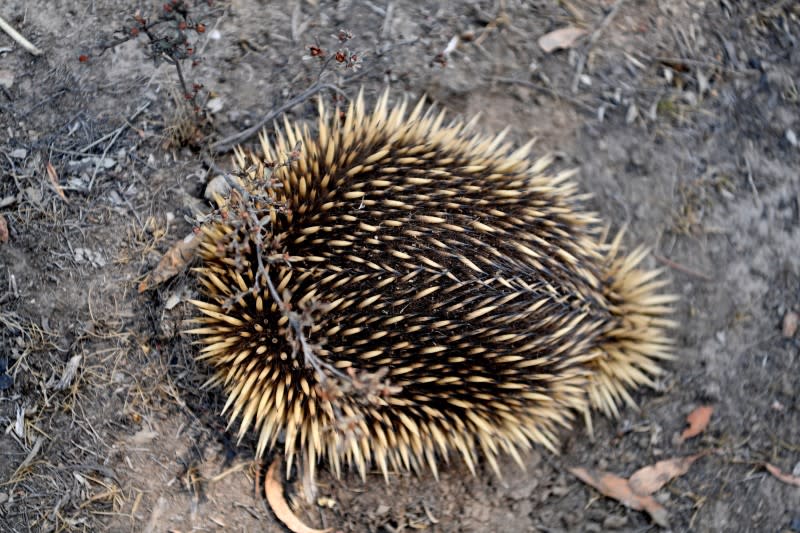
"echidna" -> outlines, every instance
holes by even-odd
[[[420,101],[408,116],[405,102],[391,109],[385,92],[370,115],[361,96],[344,111],[329,116],[321,103],[317,137],[288,120],[273,144],[262,134],[263,156],[237,154],[239,194],[252,194],[255,212],[235,214],[236,205],[222,200],[223,217],[202,227],[200,279],[203,301],[193,301],[202,314],[196,321],[202,358],[216,369],[210,383],[224,385],[231,422],[240,418],[240,438],[252,427],[258,434],[257,455],[261,455],[282,436],[288,461],[301,452],[311,465],[326,459],[339,476],[341,462],[356,466],[363,477],[368,463],[383,471],[429,468],[437,475],[437,462],[457,450],[473,473],[479,451],[496,471],[496,454],[506,452],[521,462],[519,451],[537,443],[555,451],[556,429],[595,409],[614,417],[621,403],[634,403],[629,392],[660,374],[659,361],[671,357],[669,305],[675,298],[659,293],[665,282],[659,271],[638,268],[647,252],[640,248],[627,256],[620,253],[621,233],[610,242],[596,214],[585,211],[586,195],[579,194],[569,172],[547,174],[551,159],[528,160],[531,144],[513,151],[502,134],[487,137],[477,132],[477,121],[448,123]],[[359,375],[387,378],[389,394],[371,393],[368,401],[356,394],[329,395],[319,365],[358,380]],[[296,310],[316,301],[313,321],[298,332]],[[272,168],[268,162],[281,161],[301,141],[302,147],[290,163]],[[232,218],[256,215],[260,221],[247,227],[231,223]],[[314,351],[318,364],[313,366],[298,350],[298,343]],[[253,227],[264,229],[264,247],[254,247]],[[275,302],[276,291],[289,301]]]

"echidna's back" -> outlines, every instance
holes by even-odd
[[[388,112],[385,95],[373,115],[365,115],[360,101],[350,109],[344,122],[321,117],[318,142],[290,124],[273,149],[264,141],[265,157],[275,161],[299,140],[305,140],[304,153],[294,165],[275,171],[283,186],[275,191],[289,211],[276,215],[274,229],[292,264],[278,267],[274,279],[280,291],[288,290],[294,307],[322,303],[307,336],[321,359],[354,376],[384,371],[391,385],[400,389],[368,400],[343,395],[343,411],[360,430],[354,439],[332,430],[332,412],[315,387],[315,371],[298,363],[290,340],[279,333],[286,322],[275,304],[257,310],[257,300],[249,295],[241,306],[249,312],[240,343],[225,350],[244,355],[232,371],[229,360],[218,365],[221,374],[241,373],[229,386],[235,415],[243,411],[245,426],[254,421],[261,431],[261,449],[272,442],[279,429],[287,429],[287,449],[331,457],[337,470],[340,457],[363,468],[365,461],[376,460],[379,466],[416,467],[425,462],[436,470],[436,456],[457,448],[472,469],[477,445],[493,465],[497,451],[513,453],[535,441],[552,447],[555,425],[568,423],[575,411],[587,413],[591,404],[613,413],[628,387],[643,383],[658,369],[653,360],[667,355],[665,304],[670,298],[654,295],[662,283],[652,274],[635,269],[643,254],[617,259],[617,243],[604,244],[597,219],[585,211],[568,174],[546,175],[547,160],[527,161],[527,147],[511,155],[501,137],[479,138],[458,124],[442,126],[442,115],[422,114],[421,104],[406,118],[403,107]],[[237,273],[209,255],[205,260],[225,283],[235,287]]]

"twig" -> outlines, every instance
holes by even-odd
[[[749,157],[745,154],[744,158],[747,171],[747,177],[756,201],[756,206],[760,208],[762,204],[759,193],[754,182],[752,169]]]
[[[561,94],[549,87],[537,84],[530,81],[507,77],[494,77],[493,80],[504,83],[518,84],[547,94],[557,99],[564,99],[587,112],[594,114],[596,110],[589,105],[571,96]]]
[[[149,107],[152,101],[147,101],[134,112],[128,120],[114,132],[109,142],[106,146],[102,154],[96,163],[92,177],[88,186],[88,190],[91,191],[99,169],[108,152],[124,130],[128,128],[133,120],[140,114]]]
[[[389,36],[392,26],[392,19],[394,7],[394,2],[389,2],[386,9],[383,23],[381,29],[381,36],[385,37]]]
[[[151,102],[148,102],[141,107],[132,115],[127,119],[127,123],[116,130],[112,131],[81,149],[77,153],[84,153],[99,144],[112,137],[118,136],[121,130],[128,126],[130,122],[134,120],[137,116],[149,106]]]
[[[701,272],[694,270],[684,265],[675,262],[667,258],[657,254],[654,254],[654,258],[658,261],[668,266],[669,267],[682,272],[689,275],[699,278],[706,281],[713,281],[713,278],[710,276]]]
[[[732,74],[739,74],[743,75],[748,74],[761,74],[760,70],[748,67],[733,68],[728,67],[717,61],[711,60],[704,60],[662,56],[648,56],[641,54],[653,61],[658,62],[668,66],[675,65],[702,67],[717,69],[720,71]]]
[[[4,31],[15,41],[32,54],[36,56],[42,55],[43,52],[19,33],[7,22],[0,16],[0,28]]]
[[[30,464],[38,453],[41,447],[43,440],[43,436],[38,436],[31,449],[26,457],[18,467],[14,474],[11,478],[15,478],[22,470]]]
[[[324,89],[328,89],[344,96],[343,91],[336,85],[321,82],[319,78],[316,82],[302,93],[261,118],[256,124],[240,132],[224,138],[211,144],[209,149],[215,153],[222,153],[226,152],[236,145],[256,134],[268,123],[295,106],[305,101]],[[418,42],[420,38],[413,38],[407,40],[390,43],[371,57],[380,58],[396,47],[412,45]],[[372,70],[366,68],[343,79],[340,85],[344,85],[365,75]],[[324,71],[320,71],[320,78]]]
[[[268,123],[295,106],[304,102],[324,89],[328,89],[338,92],[342,91],[334,85],[326,83],[315,83],[302,93],[275,109],[271,111],[263,117],[254,125],[240,132],[224,138],[210,145],[211,152],[222,153],[227,151],[234,146],[256,134]]]
[[[584,53],[579,58],[571,89],[573,93],[577,93],[580,81],[585,65],[588,56],[592,48],[599,38],[599,37],[603,30],[607,27],[618,11],[624,0],[616,0],[615,4],[597,28],[593,32],[590,37]]]

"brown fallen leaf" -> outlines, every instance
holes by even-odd
[[[292,512],[284,497],[282,484],[279,478],[279,468],[281,461],[281,457],[276,457],[271,464],[265,478],[265,491],[268,503],[276,516],[288,529],[295,533],[328,533],[332,531],[332,528],[321,530],[308,527]]]
[[[781,481],[788,484],[800,487],[800,477],[785,473],[778,468],[773,465],[769,463],[765,463],[765,467],[768,471],[768,472]]]
[[[698,435],[704,431],[709,424],[713,411],[713,406],[700,406],[691,412],[687,417],[688,428],[684,429],[680,436],[680,443]]]
[[[141,293],[160,284],[176,275],[185,269],[188,264],[194,259],[196,250],[201,240],[192,233],[183,239],[175,243],[164,255],[157,266],[147,276],[139,285],[138,292]]]
[[[613,474],[580,467],[568,469],[574,475],[606,496],[616,500],[627,507],[636,510],[643,510],[647,512],[655,523],[663,527],[668,527],[668,511],[650,495],[641,495],[634,492],[626,479]]]
[[[48,161],[46,165],[46,171],[51,183],[56,191],[63,201],[69,204],[69,201],[65,195],[61,187],[58,182],[58,176],[56,171],[52,164]]]
[[[584,29],[573,26],[568,26],[552,31],[540,37],[538,41],[539,45],[545,53],[549,53],[559,49],[565,49],[572,48],[581,37],[588,33]]]
[[[3,215],[0,215],[0,244],[8,243],[9,238],[9,232],[6,219]]]
[[[669,459],[660,461],[652,465],[644,467],[638,470],[629,478],[628,483],[630,487],[636,494],[643,495],[651,495],[657,491],[674,478],[681,476],[687,472],[694,461],[707,454],[705,453],[700,453],[694,455]]]

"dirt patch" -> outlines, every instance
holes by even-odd
[[[320,505],[293,502],[307,523],[350,531],[562,531],[643,530],[654,528],[645,515],[600,497],[566,472],[569,466],[595,467],[626,475],[661,458],[712,451],[657,495],[676,530],[800,531],[800,492],[766,473],[764,461],[790,472],[800,464],[800,409],[798,398],[800,336],[783,337],[780,324],[788,311],[800,312],[800,88],[800,11],[794,2],[585,2],[407,2],[197,2],[205,32],[191,35],[200,62],[183,73],[213,111],[198,132],[179,128],[192,124],[175,68],[146,59],[145,39],[132,40],[98,55],[98,45],[116,29],[133,27],[135,13],[153,20],[164,2],[8,0],[0,14],[45,52],[36,58],[0,33],[0,214],[8,223],[9,241],[0,245],[0,527],[3,531],[98,530],[119,531],[282,530],[253,486],[263,471],[254,461],[252,440],[237,441],[220,413],[224,398],[200,388],[208,372],[194,362],[195,348],[179,332],[195,287],[182,275],[142,297],[135,288],[172,242],[192,230],[186,219],[202,207],[210,160],[225,167],[229,154],[209,151],[211,143],[248,127],[316,82],[321,63],[305,59],[312,45],[330,47],[340,27],[351,31],[361,70],[332,68],[324,80],[351,98],[362,85],[370,102],[388,84],[394,99],[426,95],[454,115],[482,114],[487,132],[510,126],[510,138],[520,143],[535,136],[537,154],[556,152],[560,168],[578,167],[581,186],[594,194],[593,206],[615,229],[627,224],[627,242],[653,246],[650,264],[668,268],[680,300],[677,358],[656,390],[639,394],[640,410],[625,409],[620,420],[596,419],[593,440],[582,426],[564,436],[558,457],[539,449],[527,454],[524,474],[512,461],[501,461],[502,480],[481,464],[475,477],[457,461],[442,469],[438,482],[430,474],[392,476],[388,487],[376,472],[364,483],[352,472],[337,481],[324,468],[320,474]],[[585,27],[590,36],[573,49],[546,54],[536,44],[541,34],[569,24]],[[701,402],[716,408],[709,430],[695,440],[677,443],[686,415]],[[316,104],[310,99],[288,110],[294,119],[313,119]],[[441,54],[455,35],[462,41],[442,65]],[[330,101],[342,95],[327,89],[319,94]]]

